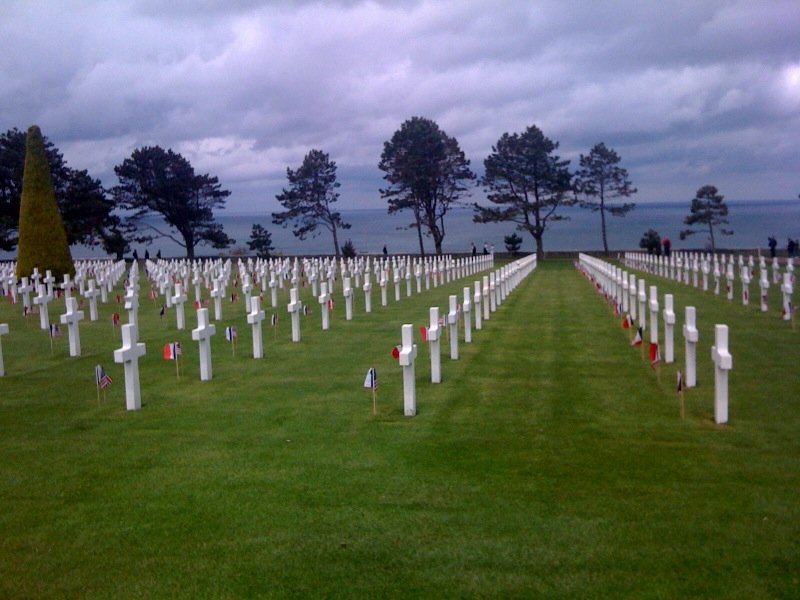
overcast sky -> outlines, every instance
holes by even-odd
[[[691,1],[640,0],[607,2],[464,0],[302,2],[243,0],[3,0],[0,27],[0,131],[38,124],[74,168],[86,169],[109,186],[117,182],[112,169],[142,145],[158,145],[178,151],[190,160],[197,171],[216,175],[231,193],[229,210],[264,212],[279,209],[274,197],[286,183],[285,167],[296,168],[311,148],[323,149],[338,164],[342,208],[381,208],[382,172],[377,167],[383,144],[411,116],[429,117],[457,139],[478,173],[492,146],[504,132],[520,132],[533,123],[560,146],[559,153],[574,162],[600,140],[617,150],[639,191],[635,201],[690,200],[699,186],[714,183],[728,199],[795,199],[800,191],[800,7],[797,0]]]

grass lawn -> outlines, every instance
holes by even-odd
[[[416,365],[418,416],[403,417],[401,369],[390,355],[403,323],[426,324],[429,305],[446,310],[448,295],[472,284],[472,277],[410,297],[381,307],[379,286],[374,286],[372,315],[364,315],[362,292],[356,294],[355,320],[346,323],[340,287],[330,331],[320,331],[319,305],[303,290],[313,312],[302,320],[302,343],[291,344],[286,289],[281,292],[278,332],[264,325],[265,359],[253,360],[243,303],[226,302],[213,344],[213,381],[199,382],[198,349],[188,330],[177,333],[172,310],[162,319],[143,289],[140,320],[147,353],[141,362],[142,411],[125,411],[122,367],[113,363],[112,351],[120,345],[109,320],[116,303],[101,306],[99,322],[81,322],[83,358],[69,358],[66,335],[51,342],[34,315],[27,321],[5,300],[0,301],[0,320],[12,329],[2,340],[7,375],[0,380],[0,594],[4,597],[497,597],[800,598],[800,333],[779,318],[779,293],[771,287],[769,314],[648,274],[648,283],[674,294],[679,333],[686,304],[698,307],[698,388],[686,392],[687,418],[679,418],[674,364],[653,370],[592,286],[566,261],[549,261],[527,278],[461,350],[461,360],[450,362],[447,341],[442,341],[442,385],[430,384],[429,352],[421,341]],[[713,424],[713,375],[710,357],[714,323],[728,323],[733,357],[729,426]],[[182,341],[185,374],[177,380],[174,362],[161,360],[161,346],[167,341]],[[369,366],[377,368],[379,414],[373,417],[371,394],[361,386]],[[100,361],[115,382],[97,401],[93,367]],[[225,325],[238,326],[236,354],[224,338]],[[62,300],[51,306],[51,321],[64,312]],[[675,342],[677,365],[684,359],[680,333]],[[191,308],[186,324],[196,326]]]

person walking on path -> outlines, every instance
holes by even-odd
[[[775,237],[771,235],[768,239],[768,245],[770,252],[770,257],[775,259],[776,253],[777,241]]]

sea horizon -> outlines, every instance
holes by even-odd
[[[726,202],[729,208],[729,228],[734,230],[733,236],[724,236],[716,229],[715,238],[717,250],[766,249],[769,236],[776,236],[779,249],[785,250],[789,238],[800,239],[800,199],[776,200],[732,200]],[[708,248],[707,234],[699,233],[680,240],[680,231],[685,228],[683,220],[689,213],[689,203],[685,201],[641,202],[624,217],[606,216],[609,252],[637,250],[639,241],[647,229],[655,229],[662,238],[669,237],[675,251]],[[300,240],[292,234],[291,229],[272,225],[270,212],[253,211],[219,211],[214,216],[235,243],[229,249],[219,250],[200,244],[195,249],[195,256],[234,256],[250,253],[247,244],[253,224],[260,224],[271,233],[275,255],[333,255],[334,247],[330,232],[322,227],[316,237]],[[420,254],[417,232],[409,227],[411,214],[388,214],[385,208],[340,209],[343,220],[351,224],[352,228],[338,231],[340,249],[349,238],[359,254],[381,254],[385,245],[389,254]],[[472,207],[455,207],[446,214],[443,253],[471,253],[473,243],[481,253],[485,244],[499,252],[506,251],[504,237],[516,232],[522,239],[521,252],[535,252],[535,242],[529,233],[517,230],[513,223],[478,224],[472,221]],[[544,235],[544,252],[603,251],[599,213],[573,206],[559,210],[566,220],[549,222]],[[135,248],[140,258],[147,252],[154,257],[160,250],[163,257],[185,257],[185,249],[170,239],[162,238],[150,244],[132,244],[125,257],[130,258]],[[102,249],[72,246],[73,258],[94,258],[107,255]],[[425,254],[435,254],[432,238],[425,237]],[[17,252],[0,252],[0,260],[14,260]],[[159,225],[160,219],[151,217],[151,223]]]

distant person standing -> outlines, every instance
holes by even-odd
[[[793,239],[789,238],[788,237],[787,250],[787,254],[790,258],[794,256],[796,248],[796,243]]]
[[[388,256],[388,252],[387,247],[388,246],[384,245],[382,251],[384,258],[387,258]]]
[[[777,239],[773,236],[768,237],[768,245],[770,252],[770,257],[775,259],[776,255]]]
[[[488,242],[485,242],[483,248],[483,253],[484,255],[488,255],[489,253],[489,247]]]
[[[472,256],[475,257],[476,257],[477,253],[477,249],[473,241],[471,244]]]
[[[662,241],[663,250],[666,257],[670,257],[671,249],[671,242],[669,238],[665,237]]]

